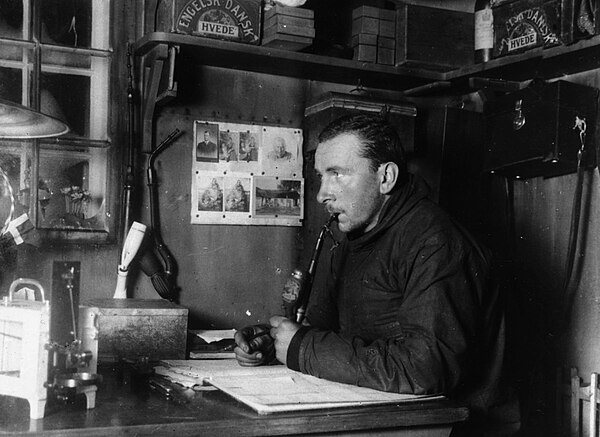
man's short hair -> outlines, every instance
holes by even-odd
[[[343,134],[354,134],[359,138],[363,146],[361,156],[368,159],[372,170],[376,171],[382,163],[393,162],[397,164],[399,168],[399,179],[400,185],[404,184],[408,179],[408,173],[404,150],[399,137],[395,128],[382,117],[378,115],[364,114],[342,116],[335,120],[325,127],[318,138],[318,142],[321,143]]]

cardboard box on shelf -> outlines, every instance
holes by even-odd
[[[361,16],[352,21],[352,35],[356,35],[362,33],[369,34],[373,34],[377,35],[379,32],[379,18],[365,16]]]
[[[275,34],[267,37],[263,37],[262,42],[262,46],[292,51],[298,51],[310,46],[314,40],[311,38],[291,35],[279,34]]]
[[[368,34],[360,33],[352,36],[350,44],[352,48],[356,47],[358,45],[371,45],[375,46],[378,42],[378,35],[372,34]]]
[[[289,7],[278,5],[274,5],[264,11],[264,23],[261,45],[265,47],[269,47],[286,50],[295,51],[301,50],[312,45],[315,34],[314,21],[314,11],[309,9],[294,7]]]
[[[291,26],[279,23],[277,23],[269,27],[266,27],[263,32],[263,37],[266,38],[272,36],[276,34],[281,34],[297,36],[308,38],[314,38],[315,34],[315,29],[311,27],[307,27]]]
[[[371,6],[367,6],[363,5],[352,10],[352,20],[355,20],[361,17],[370,17],[380,19],[380,8],[375,7]]]
[[[359,61],[377,63],[377,45],[370,45],[358,44],[354,49],[354,55],[353,59]]]
[[[264,15],[266,20],[274,15],[278,15],[303,18],[314,20],[314,10],[298,7],[289,7],[276,4],[268,9],[265,9]]]

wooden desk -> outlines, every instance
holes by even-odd
[[[48,404],[44,419],[30,420],[28,404],[24,399],[0,396],[0,435],[73,436],[174,436],[181,437],[194,436],[227,437],[288,435],[293,434],[308,434],[316,436],[328,434],[362,436],[374,433],[379,436],[448,436],[454,423],[464,421],[468,415],[467,408],[454,405],[447,401],[433,401],[422,403],[373,407],[322,410],[308,412],[261,415],[219,391],[201,391],[194,394],[190,402],[182,404],[167,400],[149,389],[144,381],[136,381],[113,372],[99,371],[105,378],[98,390],[95,409],[85,410],[85,399],[78,398],[72,405]]]

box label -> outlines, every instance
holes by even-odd
[[[537,45],[537,33],[531,31],[530,33],[513,38],[508,39],[507,46],[507,51],[510,52],[517,50],[523,49],[529,47],[533,47]]]
[[[260,31],[259,27],[260,21],[260,7],[252,7],[254,3],[235,0],[191,0],[181,8],[176,24],[176,32],[226,39],[252,43],[258,42]]]

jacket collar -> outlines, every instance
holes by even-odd
[[[411,174],[408,181],[405,185],[398,188],[385,203],[379,216],[378,222],[373,229],[367,232],[361,231],[347,234],[347,238],[350,248],[355,249],[365,248],[375,241],[391,227],[395,223],[401,219],[412,210],[417,203],[428,196],[429,192],[429,188],[424,180],[418,176]]]

